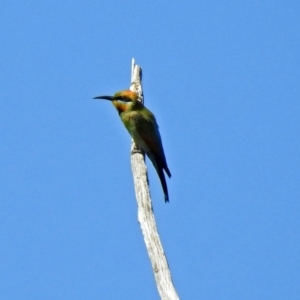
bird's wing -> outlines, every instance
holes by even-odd
[[[143,149],[154,164],[161,168],[165,169],[165,170],[169,177],[171,176],[170,172],[167,166],[166,160],[162,144],[161,138],[157,124],[154,115],[152,119],[137,115],[136,118],[136,125],[135,127],[140,137],[146,145],[147,149]]]

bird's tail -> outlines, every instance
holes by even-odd
[[[171,175],[170,170],[168,168],[166,164],[165,163],[164,169],[170,179]]]
[[[169,200],[168,190],[165,178],[164,172],[162,168],[157,167],[156,169],[159,177],[160,179],[164,194],[165,201],[166,203],[170,201]]]

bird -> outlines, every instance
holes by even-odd
[[[138,94],[130,90],[123,90],[116,93],[112,96],[97,96],[92,99],[102,99],[111,101],[118,113],[124,125],[133,139],[138,148],[140,148],[147,156],[151,161],[158,174],[164,194],[164,199],[166,203],[169,202],[169,194],[164,172],[164,170],[170,179],[171,173],[168,167],[157,122],[153,113],[148,109],[138,100],[139,98]]]

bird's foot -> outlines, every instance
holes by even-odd
[[[132,148],[131,154],[137,154],[135,153],[143,154],[143,153],[140,149],[134,148],[133,150]]]
[[[135,146],[131,151],[131,154],[140,153],[138,154],[143,154],[143,151]]]

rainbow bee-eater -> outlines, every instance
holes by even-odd
[[[157,172],[160,179],[164,194],[165,202],[169,202],[168,190],[163,169],[170,178],[171,174],[168,168],[162,144],[162,142],[157,123],[155,117],[152,112],[145,107],[138,99],[138,94],[129,90],[125,90],[116,93],[114,96],[98,96],[93,99],[105,99],[111,101],[117,110],[124,125],[132,137],[136,145],[143,151],[144,151],[152,162]]]

